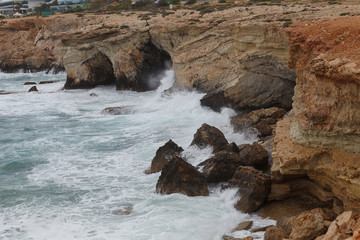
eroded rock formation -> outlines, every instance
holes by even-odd
[[[289,116],[277,124],[276,135],[274,142],[275,149],[273,153],[274,164],[272,168],[273,179],[279,182],[305,175],[322,188],[317,197],[321,199],[324,191],[342,201],[345,209],[349,209],[359,212],[360,208],[360,71],[360,58],[354,53],[360,49],[358,41],[360,17],[355,17],[312,23],[299,23],[290,28],[290,40],[291,66],[296,70],[297,74],[293,108]]]

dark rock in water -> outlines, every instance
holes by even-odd
[[[95,93],[90,93],[90,96],[93,97],[97,97],[99,96]]]
[[[209,146],[213,147],[213,151],[214,153],[225,149],[225,148],[228,143],[223,133],[218,129],[205,123],[204,123],[197,131],[194,136],[194,138],[191,144],[191,145],[195,145],[199,147],[200,148],[204,148],[208,146]]]
[[[126,115],[134,113],[134,110],[132,108],[128,107],[108,107],[101,111],[102,114],[109,115]]]
[[[25,82],[24,85],[36,85],[36,82]]]
[[[253,223],[253,221],[247,221],[243,222],[239,224],[238,225],[235,229],[232,230],[232,232],[247,230],[248,230],[252,227]]]
[[[224,95],[224,91],[221,91],[217,93],[209,93],[204,96],[200,101],[202,106],[204,106],[208,107],[217,112],[221,112],[221,108],[225,107],[228,105],[228,101],[225,97]]]
[[[198,166],[203,166],[203,173],[205,177],[206,177],[208,182],[222,182],[227,181],[232,178],[236,170],[241,164],[239,155],[233,152],[221,151],[217,152],[214,156],[207,160],[199,164]]]
[[[235,130],[241,132],[251,127],[255,128],[258,132],[257,133],[259,137],[264,137],[272,135],[278,121],[283,117],[286,112],[286,109],[275,107],[270,108],[255,110],[249,113],[243,114],[238,115],[231,118],[231,123]]]
[[[271,177],[257,170],[252,167],[247,167],[239,166],[230,182],[232,183],[232,185],[238,188],[238,193],[241,197],[239,201],[235,204],[235,208],[243,212],[248,213],[252,212],[258,209],[265,201],[271,189]]]
[[[231,142],[233,143],[227,144],[224,148],[224,150],[230,152],[238,153],[240,152],[239,147],[235,144],[237,143]]]
[[[53,80],[50,80],[46,81],[40,81],[39,84],[50,84],[56,82]]]
[[[256,143],[254,143],[250,145],[246,145],[240,152],[240,159],[241,165],[246,166],[251,166],[259,170],[264,170],[268,168],[268,160],[269,156],[267,151],[264,147],[259,144],[255,142]]]
[[[183,150],[184,149],[180,147],[170,139],[167,143],[158,149],[155,156],[152,161],[150,169],[146,170],[146,173],[149,174],[159,172],[161,171],[167,162],[171,160],[174,155],[179,156],[179,155]]]
[[[284,238],[288,238],[289,234],[283,229],[276,226],[271,226],[267,228],[265,233],[264,236],[264,240],[283,240]]]
[[[126,207],[122,209],[119,209],[112,211],[112,214],[117,215],[130,215],[132,211],[132,207]]]
[[[205,176],[201,173],[194,167],[185,161],[180,157],[174,156],[165,166],[162,171],[157,183],[156,187],[156,191],[163,194],[181,193],[190,196],[208,196],[209,194],[208,188]]]
[[[30,88],[28,92],[37,92],[38,90],[36,86],[34,86]]]

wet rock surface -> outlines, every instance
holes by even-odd
[[[180,147],[170,139],[168,142],[157,150],[156,154],[151,163],[151,167],[145,172],[148,174],[159,172],[163,169],[167,162],[171,160],[174,156],[179,156],[182,151],[183,153],[183,148]]]
[[[105,115],[126,115],[134,113],[134,109],[130,106],[124,106],[122,107],[109,107],[102,110],[101,113]],[[94,96],[98,96],[96,95],[91,95]]]
[[[216,153],[213,157],[199,164],[198,166],[203,167],[202,171],[208,182],[223,182],[227,181],[232,178],[237,168],[237,167],[241,165],[241,163],[239,155],[233,152],[223,151],[221,151]]]
[[[241,165],[246,166],[251,166],[259,170],[263,170],[267,169],[269,164],[268,162],[269,156],[267,151],[264,147],[259,144],[255,142],[255,143],[243,146],[240,152],[239,156],[241,164]]]
[[[205,176],[201,173],[194,167],[181,158],[176,156],[174,156],[165,166],[162,171],[157,183],[156,187],[156,191],[159,193],[165,194],[180,193],[189,196],[208,196],[209,194],[207,182]]]
[[[197,131],[194,136],[194,138],[191,144],[192,147],[194,145],[200,148],[204,148],[208,146],[214,147],[213,148],[213,153],[223,150],[227,147],[228,143],[223,133],[218,129],[205,123],[197,130]]]
[[[38,92],[38,90],[36,86],[31,87],[28,91],[29,92]]]
[[[241,166],[237,168],[237,169],[233,177],[230,181],[231,185],[238,188],[238,195],[241,196],[240,200],[235,204],[235,208],[239,210],[247,213],[252,212],[258,209],[266,200],[267,196],[270,191],[271,185],[271,179],[270,175],[265,174],[262,172],[251,167],[245,167]]]

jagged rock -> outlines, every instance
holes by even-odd
[[[228,144],[224,147],[224,151],[233,152],[239,154],[240,150],[238,146],[237,147],[236,143],[233,142]]]
[[[272,226],[268,228],[267,228],[265,233],[264,236],[264,240],[283,240],[283,239],[288,237],[288,233],[283,229],[276,226]]]
[[[99,96],[95,93],[90,93],[90,96],[93,97],[97,97]]]
[[[38,92],[38,90],[36,86],[31,87],[28,91],[29,92]]]
[[[241,165],[246,166],[251,166],[259,170],[260,169],[262,170],[268,168],[268,160],[269,156],[267,151],[264,147],[259,144],[255,142],[254,144],[248,145],[242,147],[240,153],[240,159]]]
[[[213,151],[214,153],[222,150],[225,149],[228,144],[228,142],[225,137],[223,133],[218,129],[205,123],[204,123],[197,131],[194,136],[194,138],[191,144],[191,145],[195,145],[199,147],[200,148],[204,148],[208,146],[209,146],[213,147]]]
[[[169,160],[171,160],[174,155],[179,156],[180,154],[183,150],[184,149],[180,147],[170,139],[167,143],[158,149],[155,156],[152,161],[150,169],[146,170],[146,173],[149,174],[153,173],[160,172]]]
[[[327,231],[325,235],[319,237],[319,240],[345,240],[349,239],[353,240],[358,239],[360,238],[360,217],[359,215],[355,215],[352,211],[346,211],[340,215],[332,222]]]
[[[270,176],[259,171],[251,167],[245,167],[241,166],[237,168],[237,169],[231,181],[232,185],[238,187],[238,195],[242,197],[240,199],[235,205],[236,209],[247,213],[252,212],[258,209],[265,201],[267,196],[270,191],[271,185],[271,178]]]
[[[239,155],[233,152],[223,151],[219,151],[221,152],[218,152],[212,157],[210,159],[206,160],[198,165],[199,166],[203,166],[203,171],[202,171],[208,182],[222,182],[227,181],[232,178],[238,166],[242,165],[241,164],[240,160]]]
[[[56,80],[50,80],[46,81],[40,81],[39,84],[51,84],[57,82]]]
[[[24,85],[36,85],[36,82],[25,82]]]
[[[290,240],[312,240],[318,236],[323,235],[326,231],[326,221],[332,218],[331,214],[321,208],[317,208],[312,210],[304,212],[297,217],[293,226],[291,233],[289,237]]]
[[[286,110],[282,108],[274,107],[263,109],[254,110],[249,113],[237,115],[231,118],[231,123],[235,130],[240,132],[250,127],[254,127],[257,129],[259,137],[264,137],[272,135],[278,121],[283,117],[286,112]]]
[[[102,110],[101,113],[107,115],[125,115],[134,113],[134,111],[131,107],[125,106],[127,107],[109,107]]]
[[[175,156],[165,165],[162,171],[156,186],[156,191],[163,194],[181,193],[190,196],[208,196],[209,194],[206,179],[197,169],[179,157]]]
[[[244,221],[246,222],[241,222],[236,228],[231,231],[233,232],[245,230],[249,230],[252,227],[253,223],[253,221]]]

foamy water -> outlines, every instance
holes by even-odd
[[[178,92],[162,95],[162,91],[170,87],[174,81],[173,71],[168,71],[159,89],[150,92],[140,93],[125,91],[115,91],[115,86],[103,86],[88,90],[77,90],[65,91],[61,90],[65,82],[65,74],[53,75],[23,73],[11,74],[0,73],[0,90],[13,91],[18,93],[0,96],[0,239],[62,239],[177,240],[220,240],[223,234],[228,234],[239,222],[252,219],[255,227],[262,227],[274,222],[236,211],[233,207],[235,190],[220,192],[218,188],[211,189],[210,197],[188,197],[180,194],[162,195],[155,193],[155,187],[159,174],[145,175],[144,170],[148,168],[157,149],[170,139],[185,149],[185,155],[190,163],[196,164],[211,157],[211,149],[200,150],[196,148],[188,147],[197,129],[205,122],[222,130],[229,141],[234,141],[238,144],[248,143],[253,141],[233,132],[228,119],[235,113],[229,109],[225,109],[219,114],[199,106],[202,95],[196,92]],[[26,93],[30,86],[23,86],[24,81],[34,81],[51,80],[63,80],[52,84],[38,85],[39,93]],[[116,116],[100,114],[105,107],[126,107],[131,110],[129,114]],[[257,239],[262,239],[263,233],[251,234],[248,230],[232,234],[237,237],[253,236]],[[131,209],[130,215],[117,215],[112,212],[123,209]],[[99,97],[91,97],[89,93],[96,93]]]

